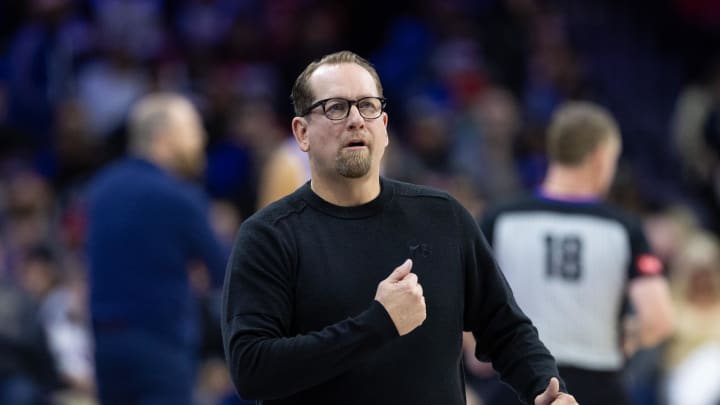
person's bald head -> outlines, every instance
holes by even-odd
[[[183,96],[171,93],[155,93],[146,96],[135,104],[130,114],[129,132],[131,153],[145,158],[159,165],[182,175],[194,176],[200,172],[204,165],[204,156],[205,134],[200,117],[193,105]]]

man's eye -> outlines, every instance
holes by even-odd
[[[340,103],[336,102],[334,103],[330,103],[326,104],[326,111],[332,111],[339,112],[344,111],[346,107],[346,103]]]

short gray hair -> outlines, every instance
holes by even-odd
[[[618,124],[607,109],[597,104],[586,101],[573,101],[562,104],[554,113],[548,130],[547,145],[547,152],[550,161],[572,166],[582,163],[602,142],[614,137],[619,139],[620,135]]]
[[[143,155],[148,153],[155,138],[164,131],[168,129],[172,122],[172,109],[179,105],[189,105],[189,101],[184,96],[174,93],[154,93],[145,96],[135,103],[130,113],[129,120],[129,145],[131,153]]]

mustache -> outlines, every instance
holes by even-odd
[[[354,133],[348,135],[344,137],[341,143],[342,147],[353,146],[367,146],[371,144],[370,136],[368,134],[358,133]]]

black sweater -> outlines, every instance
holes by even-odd
[[[229,264],[224,287],[222,325],[225,350],[233,382],[243,398],[262,399],[264,404],[465,404],[462,372],[462,330],[472,331],[477,339],[477,357],[491,361],[502,377],[530,403],[547,385],[551,376],[558,376],[554,359],[539,340],[535,329],[518,307],[489,250],[488,245],[471,215],[447,193],[381,178],[382,193],[370,203],[354,207],[337,207],[314,195],[308,183],[293,194],[256,213],[242,224]],[[389,315],[374,298],[378,284],[408,257],[413,258],[413,268],[425,293],[428,319],[411,333],[400,337]]]

